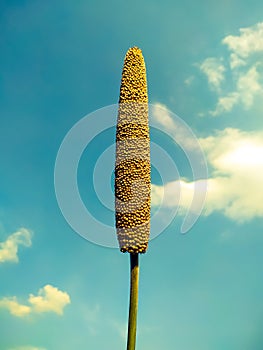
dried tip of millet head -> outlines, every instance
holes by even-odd
[[[121,83],[119,103],[128,103],[132,102],[141,103],[148,103],[147,86],[146,75],[146,71],[144,59],[141,50],[137,47],[131,47],[127,52],[125,57],[123,70],[122,73],[122,79]]]
[[[141,51],[138,47],[133,47],[128,50],[125,57],[120,92],[118,119],[116,138],[115,192],[116,224],[117,234],[121,252],[138,253],[145,253],[147,249],[150,229],[150,146],[148,116],[148,98],[147,91],[146,70],[143,56]]]
[[[136,53],[141,55],[142,57],[142,52],[140,48],[136,46],[129,48],[126,54],[126,56],[130,54],[131,53],[135,53],[136,55]]]

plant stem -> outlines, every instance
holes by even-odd
[[[130,256],[130,297],[129,314],[128,333],[127,346],[127,350],[135,350],[136,340],[136,331],[137,319],[138,301],[138,297],[139,275],[139,260],[138,253],[131,253]]]

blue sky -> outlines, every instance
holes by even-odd
[[[117,250],[96,245],[76,234],[64,218],[57,203],[54,186],[54,167],[60,144],[69,130],[86,115],[103,107],[117,103],[124,56],[129,47],[137,45],[142,49],[147,67],[149,101],[158,109],[153,118],[164,134],[152,131],[153,140],[169,153],[180,174],[180,180],[168,168],[153,176],[153,202],[159,206],[163,191],[169,194],[162,200],[162,220],[174,208],[178,185],[182,195],[177,216],[162,234],[150,242],[148,251],[141,259],[137,349],[224,350],[261,350],[263,346],[262,328],[263,324],[262,218],[263,132],[262,104],[263,90],[263,4],[259,1],[183,1],[134,1],[130,4],[120,1],[36,1],[0,1],[0,113],[1,123],[0,152],[1,156],[0,189],[0,350],[124,349],[128,308],[129,258]],[[192,199],[194,185],[199,181],[190,175],[176,135],[177,125],[174,112],[191,127],[204,152],[209,170],[207,199],[201,217],[186,235],[180,234],[181,223]],[[78,180],[84,203],[100,222],[106,223],[113,233],[113,214],[100,203],[90,184],[95,161],[111,143],[114,137],[113,128],[93,140],[84,152],[80,162]],[[109,187],[113,179],[107,176]],[[169,138],[165,132],[175,135]],[[165,183],[160,177],[168,179]]]

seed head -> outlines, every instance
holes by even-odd
[[[129,49],[125,57],[121,83],[116,138],[115,190],[116,228],[121,252],[138,253],[145,253],[148,245],[150,229],[150,146],[148,116],[148,98],[147,91],[146,70],[144,61],[141,50],[137,46]]]

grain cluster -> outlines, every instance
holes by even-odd
[[[115,190],[116,228],[120,249],[122,252],[137,253],[145,253],[148,245],[150,229],[150,146],[148,116],[148,98],[147,91],[146,70],[144,61],[141,50],[136,47],[129,49],[125,57],[121,83],[116,136]]]

